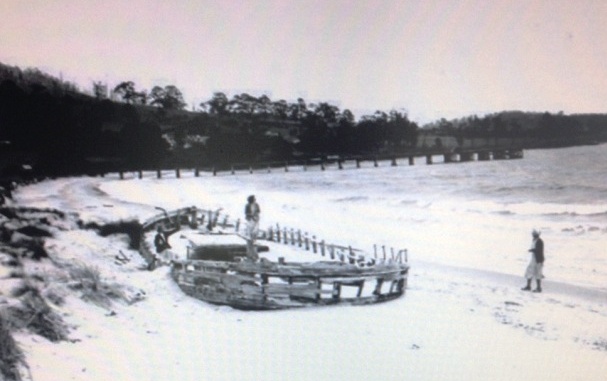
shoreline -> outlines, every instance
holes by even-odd
[[[281,380],[294,375],[300,379],[401,379],[404,373],[412,380],[429,381],[478,379],[480,375],[491,380],[533,378],[602,380],[607,371],[607,307],[601,297],[605,293],[574,285],[548,281],[540,295],[521,291],[523,276],[420,260],[410,255],[410,276],[405,296],[394,301],[368,306],[334,306],[270,312],[249,312],[214,306],[186,296],[170,278],[166,267],[151,272],[143,269],[144,261],[131,247],[125,234],[102,238],[95,231],[75,228],[61,230],[44,245],[59,263],[84,263],[97,269],[104,284],[125,284],[127,290],[143,292],[143,297],[132,304],[118,298],[106,309],[82,300],[78,292],[68,294],[65,305],[51,308],[60,313],[71,328],[68,342],[53,343],[44,338],[21,331],[14,336],[25,352],[35,381],[71,379],[81,381],[163,379],[198,380],[202,379]],[[92,193],[90,185],[98,183],[98,179],[76,178],[42,184],[26,189],[28,202],[21,205],[57,207],[64,211],[79,210],[79,220],[105,223],[139,216],[140,220],[158,212],[142,198],[136,203],[113,196]],[[212,206],[217,202],[238,198],[238,194],[226,193],[206,201]],[[329,232],[340,243],[350,236],[332,228]],[[115,257],[121,251],[129,260],[124,264],[115,264]],[[206,197],[195,189],[179,191],[202,198]],[[177,203],[183,195],[172,194],[167,203]],[[291,212],[300,217],[306,213],[295,206]],[[556,355],[566,356],[567,361],[553,362]],[[142,183],[151,194],[154,183]],[[46,271],[32,269],[33,274],[51,274]],[[49,200],[48,192],[59,196]],[[273,212],[266,207],[263,213]]]

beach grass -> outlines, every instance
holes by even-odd
[[[20,381],[22,379],[19,370],[19,365],[25,365],[25,357],[22,351],[12,336],[7,319],[4,312],[0,311],[0,380]]]

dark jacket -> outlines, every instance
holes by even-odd
[[[164,234],[160,232],[158,232],[155,237],[154,242],[157,254],[158,253],[160,253],[165,250],[172,247],[170,245],[168,242],[168,237]]]
[[[251,203],[247,203],[245,206],[245,217],[247,221],[252,220],[258,221],[259,219],[260,208],[258,204],[255,202]]]
[[[180,230],[180,225],[178,222],[174,229],[168,230],[164,230],[157,232],[157,233],[154,239],[154,243],[157,253],[161,253],[163,251],[167,249],[172,248],[169,242],[169,236],[175,233]]]
[[[537,263],[543,263],[545,258],[544,257],[544,246],[543,242],[541,238],[538,238],[535,243],[535,245],[534,249],[530,249],[530,251],[534,253],[533,254]]]

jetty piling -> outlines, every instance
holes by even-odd
[[[234,175],[247,171],[251,174],[271,173],[273,168],[284,168],[285,173],[289,172],[296,166],[301,165],[302,170],[305,171],[314,166],[322,171],[333,169],[343,170],[348,169],[361,169],[366,162],[372,162],[374,167],[381,167],[380,162],[386,162],[393,167],[399,167],[399,160],[407,160],[409,166],[415,165],[416,157],[424,158],[427,165],[438,163],[463,163],[477,161],[504,160],[521,159],[524,155],[523,148],[513,147],[460,148],[455,149],[427,150],[414,153],[404,153],[400,156],[392,154],[381,156],[358,156],[346,157],[338,156],[326,158],[306,159],[298,161],[241,163],[234,163],[227,167],[220,168],[213,166],[205,169],[197,166],[188,168],[171,168],[174,173],[174,178],[181,178],[181,170],[193,171],[195,177],[201,177],[201,170],[216,176],[221,172],[228,172]],[[120,180],[138,178],[143,179],[143,169],[126,169],[120,168],[116,171]],[[162,168],[156,168],[156,177],[159,179],[163,178]],[[261,171],[265,167],[267,171]],[[129,171],[133,175],[128,175]]]

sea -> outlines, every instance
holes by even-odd
[[[340,170],[335,163],[322,170],[319,166],[297,166],[249,171],[202,173],[197,178],[192,171],[182,171],[180,179],[169,171],[159,180],[154,172],[144,173],[142,180],[135,174],[129,174],[121,181],[116,173],[102,178],[65,181],[56,192],[48,183],[21,193],[21,203],[66,209],[76,208],[83,213],[105,212],[118,219],[119,206],[134,212],[143,206],[158,214],[154,206],[169,209],[194,205],[206,209],[219,209],[233,221],[242,217],[247,196],[254,193],[261,207],[261,228],[297,229],[317,240],[361,249],[374,256],[405,250],[412,269],[423,264],[434,264],[506,274],[523,283],[522,276],[530,259],[531,231],[538,229],[545,244],[545,288],[552,283],[567,284],[607,292],[607,144],[564,148],[525,150],[523,159],[479,161],[459,163],[440,163],[438,156],[431,166],[420,156],[411,166],[406,158],[399,161],[362,162],[359,169],[354,162],[346,162]],[[83,181],[94,184],[100,192],[91,193],[90,205],[82,203]],[[108,194],[103,207],[94,205],[100,193]],[[53,205],[53,193],[69,195],[58,199],[62,204]],[[64,200],[75,199],[69,206]]]
[[[545,244],[545,281],[571,284],[607,291],[607,144],[566,148],[526,150],[522,159],[426,164],[425,158],[416,158],[413,166],[405,159],[394,164],[390,162],[362,162],[359,169],[354,163],[345,163],[343,169],[331,165],[323,170],[318,167],[289,167],[285,169],[246,171],[192,179],[194,185],[182,185],[176,194],[176,187],[167,185],[166,196],[175,198],[175,204],[186,202],[222,207],[233,216],[239,216],[248,194],[256,194],[262,210],[262,226],[300,229],[319,240],[358,247],[374,255],[407,249],[409,262],[432,262],[522,276],[530,257],[531,231],[538,229]]]

